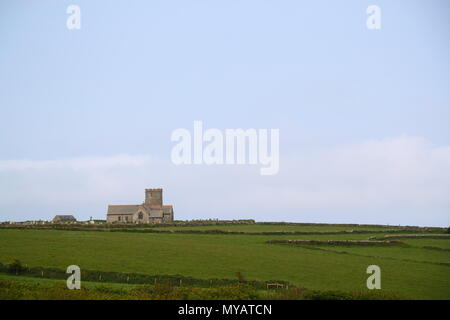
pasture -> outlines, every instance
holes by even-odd
[[[393,227],[354,227],[331,225],[318,225],[312,226],[273,224],[247,224],[243,225],[159,227],[154,229],[190,230],[224,230],[246,232],[246,234],[183,233],[164,233],[89,231],[22,229],[0,228],[0,262],[6,264],[18,259],[26,266],[65,268],[69,265],[78,265],[82,269],[154,275],[178,275],[203,279],[236,278],[237,272],[248,280],[274,280],[287,281],[295,286],[312,290],[368,291],[366,284],[366,267],[375,264],[381,268],[382,293],[394,294],[406,299],[450,299],[450,239],[399,239],[403,244],[392,246],[293,245],[268,243],[269,240],[362,240],[382,237]],[[299,235],[281,234],[271,235],[251,234],[261,232],[288,232],[292,231],[313,232]],[[315,232],[345,231],[364,230],[368,233],[332,234],[316,234]],[[425,232],[442,233],[446,230],[433,229]]]

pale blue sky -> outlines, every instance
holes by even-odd
[[[121,184],[108,169],[97,179],[94,173],[74,174],[72,168],[41,172],[37,169],[0,171],[0,190],[7,190],[9,195],[0,196],[0,220],[47,219],[60,211],[73,212],[81,218],[104,216],[106,204],[116,201],[142,201],[142,188],[163,186],[180,219],[205,218],[210,209],[214,218],[253,217],[259,220],[284,220],[328,222],[358,222],[444,225],[450,223],[450,203],[443,194],[450,185],[448,174],[438,172],[448,168],[447,148],[450,144],[450,2],[445,0],[300,1],[296,0],[132,1],[50,1],[4,1],[0,3],[0,161],[62,161],[87,157],[107,158],[122,155],[154,157],[161,164],[151,169],[159,172],[168,166],[172,179],[150,175],[143,180]],[[395,178],[398,188],[414,180],[418,190],[397,195],[382,205],[384,216],[379,216],[371,200],[362,204],[348,203],[340,209],[316,204],[306,208],[288,196],[298,184],[290,179],[281,162],[279,177],[244,179],[257,171],[249,171],[232,181],[224,181],[230,174],[219,169],[170,168],[171,132],[178,127],[192,128],[193,120],[202,120],[208,128],[280,128],[282,157],[301,156],[303,152],[351,145],[357,150],[368,141],[409,137],[414,141],[425,141],[422,157],[415,152],[399,155],[394,162],[431,160],[425,164],[438,173],[427,171],[420,176]],[[263,202],[275,190],[292,201],[277,218],[245,200],[254,185],[263,186],[259,193]],[[240,211],[218,197],[206,207],[193,191],[226,193],[234,183],[241,186],[239,204],[247,209]],[[375,31],[366,29],[366,7],[373,4],[381,6],[382,28]],[[71,3],[81,7],[81,30],[66,29],[66,9]],[[100,185],[114,184],[114,192],[83,202],[83,190],[91,192]],[[316,197],[340,197],[323,191],[337,182],[324,176]],[[78,200],[51,200],[55,190],[65,189],[69,199],[76,185]],[[364,188],[387,199],[382,182],[374,186],[369,178]],[[432,194],[420,204],[411,204],[407,195],[416,200],[422,193],[420,187]],[[288,169],[302,172],[316,172],[305,165]],[[196,170],[202,170],[203,181],[198,181]],[[184,179],[176,179],[181,173],[176,170],[188,172]],[[31,201],[20,201],[26,191]],[[116,199],[121,194],[135,196]],[[311,175],[311,183],[320,179]],[[306,183],[301,191],[310,191]],[[362,186],[357,183],[352,186],[357,190]]]

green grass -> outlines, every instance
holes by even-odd
[[[290,225],[266,225],[262,224],[248,225],[243,224],[241,225],[219,225],[197,226],[161,226],[155,227],[155,229],[168,230],[222,230],[227,231],[250,232],[266,232],[289,231],[316,232],[319,231],[336,231],[353,230],[351,229],[360,230],[367,230],[370,228],[362,228],[364,227],[355,228],[339,226],[324,226],[326,227],[314,226]],[[377,229],[381,229],[379,228],[375,228],[371,230]]]
[[[68,290],[63,280],[39,279],[0,274],[0,300],[120,300],[124,299],[129,300],[199,300],[203,299],[210,300],[259,300],[263,299],[318,300],[374,300],[401,299],[399,295],[378,291],[319,291],[300,288],[286,288],[278,290],[257,290],[251,287],[240,284],[208,288],[188,287],[190,286],[178,287],[166,283],[151,285],[119,286],[113,283],[98,284],[84,282],[80,290]]]
[[[357,231],[376,230],[384,230],[397,229],[400,227],[394,226],[390,227],[382,226],[356,226],[334,225],[312,225],[278,224],[271,224],[258,223],[254,224],[234,224],[195,226],[190,225],[182,226],[159,226],[153,227],[153,229],[164,230],[216,230],[244,232],[256,233],[259,232],[292,232],[296,231],[305,232],[323,232],[344,231],[359,230]]]
[[[372,246],[369,248],[366,246],[345,246],[335,245],[331,246],[321,245],[316,245],[312,247],[340,252],[344,252],[355,255],[377,257],[389,258],[403,261],[407,261],[439,263],[443,263],[450,262],[450,252],[426,250],[416,247],[411,247],[407,245],[383,246]]]
[[[36,284],[43,285],[55,285],[66,286],[66,280],[56,279],[37,278],[33,277],[22,276],[0,273],[0,281],[13,281],[32,285]],[[89,289],[94,289],[100,287],[105,286],[112,289],[119,290],[130,290],[135,288],[139,286],[139,285],[120,283],[107,283],[101,282],[83,281],[83,287]]]
[[[382,292],[395,293],[405,298],[418,299],[450,299],[450,267],[420,261],[440,262],[446,259],[448,253],[418,248],[388,247],[345,247],[349,254],[285,245],[267,244],[266,241],[272,239],[292,239],[292,236],[230,235],[200,234],[150,234],[141,233],[43,230],[10,230],[0,229],[0,262],[8,263],[16,258],[31,266],[39,266],[65,268],[69,265],[74,264],[86,269],[105,271],[129,272],[149,274],[177,274],[199,278],[234,278],[236,272],[241,272],[248,280],[285,280],[299,286],[314,290],[366,291],[366,267],[374,263],[382,268]],[[379,234],[296,235],[294,239],[365,239]],[[404,241],[419,246],[449,240],[413,239]],[[260,231],[262,227],[272,227],[285,232],[291,226],[282,226],[256,225],[254,230]],[[229,226],[251,228],[252,225]],[[342,249],[333,246],[329,249]]]
[[[450,251],[450,239],[398,239],[401,241],[407,244],[414,246],[422,247],[427,246],[436,247],[444,249],[449,249]]]

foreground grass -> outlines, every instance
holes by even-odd
[[[401,299],[401,296],[379,292],[369,292],[315,291],[297,288],[275,290],[271,291],[265,290],[256,290],[250,287],[243,285],[224,286],[211,288],[175,287],[166,284],[152,285],[126,285],[111,283],[100,284],[92,282],[83,282],[82,290],[68,290],[63,280],[38,279],[0,274],[0,300],[126,300],[200,300],[204,299],[211,300],[250,300],[273,299],[308,300],[353,300],[362,299],[366,300],[391,299]]]
[[[450,267],[421,261],[440,262],[448,256],[443,252],[416,248],[410,251],[400,251],[404,248],[356,248],[359,252],[342,253],[282,245],[273,245],[265,243],[274,236],[246,235],[180,234],[147,234],[116,232],[98,232],[46,230],[0,230],[0,262],[8,263],[16,258],[31,266],[44,266],[64,268],[74,263],[84,269],[150,274],[178,274],[200,278],[233,278],[237,272],[241,272],[247,279],[264,280],[276,279],[288,281],[297,286],[319,291],[334,290],[349,292],[366,292],[367,266],[375,264],[382,268],[382,292],[389,294],[398,294],[404,298],[417,299],[450,299]],[[295,239],[367,239],[371,234],[352,234],[350,235],[299,235]],[[421,241],[449,241],[445,240],[413,239],[415,245],[420,246]],[[276,239],[291,239],[293,236],[276,236]]]
[[[32,277],[26,276],[15,275],[0,273],[0,283],[11,282],[11,281],[20,283],[23,285],[27,285],[34,286],[32,285],[51,286],[56,286],[66,287],[66,280],[55,279],[39,278]],[[88,281],[83,281],[83,287],[86,289],[94,289],[105,286],[114,290],[121,290],[125,291],[134,289],[139,286],[134,284],[117,283],[111,282],[107,283]]]

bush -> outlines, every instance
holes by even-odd
[[[244,285],[231,285],[233,286],[216,287],[209,290],[205,292],[207,296],[204,298],[215,300],[253,300],[260,299],[256,290],[248,286]]]
[[[222,286],[210,288],[188,287],[176,287],[168,282],[164,282],[154,285],[142,285],[132,289],[120,288],[114,288],[107,285],[102,285],[91,288],[83,288],[80,290],[67,290],[65,284],[61,283],[56,284],[36,283],[26,283],[18,281],[8,281],[0,280],[0,300],[36,299],[51,300],[107,300],[111,299],[146,300],[250,300],[272,299],[293,300],[368,300],[401,299],[401,297],[392,293],[376,291],[352,291],[348,292],[340,291],[314,291],[301,288],[292,288],[279,290],[270,292],[257,290],[255,288],[240,284],[236,285]]]
[[[398,295],[391,293],[375,291],[347,291],[349,292],[341,291],[309,291],[304,295],[304,299],[311,300],[397,300],[401,298]]]
[[[238,272],[235,273],[235,274],[239,283],[241,282],[245,282],[245,278],[243,274],[244,273]]]
[[[9,273],[15,274],[18,275],[24,272],[26,269],[22,264],[20,260],[16,259],[10,264],[6,266]]]
[[[158,283],[153,286],[150,291],[152,300],[153,299],[160,300],[165,300],[176,299],[175,288],[168,282],[161,282],[163,283]]]

